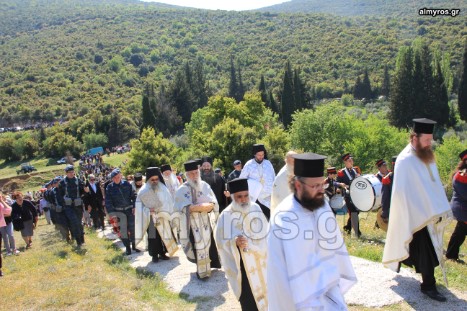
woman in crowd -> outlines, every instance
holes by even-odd
[[[0,228],[2,228],[6,227],[5,216],[9,216],[11,214],[12,210],[12,209],[5,201],[2,194],[0,192]],[[2,260],[1,251],[0,253],[0,277],[3,276],[2,267]],[[2,238],[2,234],[0,230],[0,250],[1,248]]]
[[[451,207],[453,214],[457,221],[457,224],[449,242],[446,254],[447,259],[459,262],[464,262],[459,259],[459,250],[464,241],[467,234],[467,148],[459,156],[461,160],[458,165],[453,178],[453,194],[451,202]]]
[[[4,216],[5,225],[3,227],[3,221],[0,225],[0,234],[3,239],[4,245],[6,252],[7,256],[14,254],[16,255],[20,253],[20,251],[16,249],[12,221],[10,216],[11,210],[9,214]],[[13,204],[12,200],[6,197],[0,192],[0,205],[7,206],[11,208],[11,204]]]
[[[12,219],[17,219],[15,218],[21,217],[24,227],[21,231],[21,234],[26,243],[26,249],[30,248],[32,243],[33,230],[35,229],[38,219],[38,215],[36,209],[33,204],[29,201],[23,199],[23,194],[18,191],[14,191],[13,198],[15,201],[12,206]]]

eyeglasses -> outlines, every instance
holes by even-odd
[[[311,188],[311,189],[317,191],[315,190],[325,189],[330,185],[327,183],[317,183],[313,185],[310,185],[300,180],[299,181],[299,182]]]

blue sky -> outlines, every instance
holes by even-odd
[[[147,2],[157,2],[175,5],[198,8],[217,10],[217,9],[224,10],[234,10],[238,11],[255,9],[268,6],[290,1],[291,0],[235,0],[231,1],[221,0],[141,0]]]

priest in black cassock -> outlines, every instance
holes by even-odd
[[[201,159],[202,164],[201,165],[201,179],[210,185],[211,188],[215,195],[219,205],[219,213],[221,213],[226,207],[227,200],[224,194],[226,190],[226,183],[223,177],[218,174],[216,174],[212,168],[213,160],[210,156],[206,156]]]

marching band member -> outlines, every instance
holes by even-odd
[[[201,180],[198,161],[189,161],[184,164],[187,180],[176,192],[175,197],[175,210],[180,213],[180,240],[183,249],[189,261],[197,264],[197,276],[200,280],[211,276],[211,268],[221,268],[218,254],[213,237],[213,230],[218,216],[219,206],[216,198],[212,190],[208,184]]]
[[[386,161],[382,160],[384,159],[379,159],[376,163],[376,165],[378,169],[378,173],[375,174],[375,175],[381,183],[382,181],[382,180],[389,172]]]
[[[360,175],[354,167],[353,158],[350,153],[347,153],[343,155],[342,154],[341,158],[346,167],[338,171],[337,182],[345,184],[348,188],[353,180]],[[358,239],[361,235],[361,232],[359,228],[359,212],[353,203],[348,192],[346,192],[345,199],[346,205],[349,211],[350,216],[346,226],[344,226],[344,229],[349,235],[352,227],[355,235]]]
[[[232,203],[221,213],[215,231],[215,238],[220,257],[229,283],[236,297],[239,301],[243,310],[253,311],[254,310],[267,310],[268,306],[267,301],[266,272],[267,244],[266,239],[269,225],[267,220],[259,207],[256,203],[250,201],[247,179],[234,179],[228,183],[228,187],[233,199]]]
[[[453,178],[453,195],[451,201],[451,208],[457,221],[457,224],[449,242],[445,258],[459,262],[463,262],[459,258],[459,251],[460,247],[464,241],[467,234],[467,149],[458,155],[462,161],[458,164],[457,171]]]
[[[260,190],[259,195],[255,203],[257,203],[261,208],[267,219],[269,220],[270,216],[270,211],[271,197],[275,175],[274,169],[271,163],[267,158],[267,152],[263,144],[255,144],[253,147],[253,158],[246,162],[240,175],[240,178],[246,178],[255,181],[261,189]]]
[[[416,272],[422,274],[421,292],[430,298],[441,302],[446,301],[446,297],[437,291],[434,273],[434,268],[442,263],[442,235],[451,211],[443,186],[439,176],[432,149],[433,132],[436,122],[428,119],[414,119],[414,125],[410,137],[410,142],[397,157],[395,170],[387,236],[383,257],[383,265],[398,273],[401,263],[415,267]]]
[[[294,175],[290,182],[293,193],[279,204],[271,221],[271,229],[268,236],[267,286],[268,294],[269,311],[298,310],[347,310],[344,295],[357,281],[343,238],[330,207],[324,198],[324,156],[310,153],[295,155]]]

